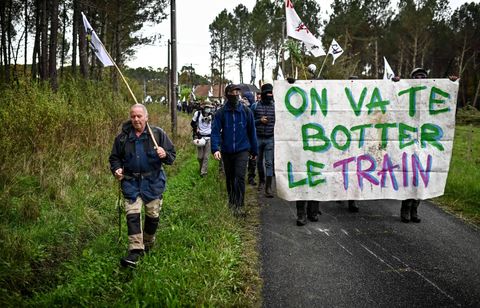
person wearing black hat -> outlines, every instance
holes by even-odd
[[[237,85],[231,84],[225,88],[226,103],[216,113],[214,117],[211,134],[211,151],[215,159],[223,161],[226,179],[227,191],[229,199],[229,206],[233,209],[235,214],[242,216],[244,215],[245,178],[247,165],[250,156],[254,159],[257,155],[257,140],[254,120],[252,111],[241,103],[239,97],[240,93],[240,89]]]
[[[259,155],[257,161],[257,166],[259,178],[259,192],[265,187],[265,196],[268,198],[273,198],[272,188],[274,156],[274,137],[275,115],[275,108],[273,96],[273,86],[269,83],[261,85],[261,99],[257,104],[254,110],[254,116],[258,142],[258,149]]]

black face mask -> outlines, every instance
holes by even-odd
[[[238,95],[227,95],[229,94],[226,95],[227,99],[227,104],[232,107],[236,106],[239,100]]]
[[[268,103],[273,102],[273,96],[272,96],[265,94],[261,94],[261,98],[262,102]]]

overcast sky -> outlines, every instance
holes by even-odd
[[[203,0],[199,1],[195,0],[176,0],[177,12],[177,67],[179,71],[183,65],[193,65],[198,75],[210,75],[210,57],[209,53],[210,49],[210,37],[209,26],[217,15],[225,8],[230,12],[240,3],[244,5],[251,11],[255,4],[256,0]],[[152,27],[145,26],[141,32],[143,35],[162,34],[162,39],[153,45],[138,47],[135,56],[126,64],[131,67],[148,67],[150,66],[154,69],[167,66],[167,41],[170,37],[170,19],[168,18],[159,25]],[[316,0],[320,5],[322,14],[325,19],[331,12],[330,6],[333,0]],[[226,77],[236,82],[239,82],[238,70],[234,67],[227,67]],[[244,82],[250,81],[250,67],[251,63],[249,59],[245,64],[244,75]],[[471,2],[463,0],[450,0],[450,8],[455,9],[465,2]],[[267,67],[265,74],[268,76],[267,81],[269,81],[272,67]],[[260,76],[259,70],[257,70],[257,81]],[[324,46],[325,51],[329,46]],[[474,2],[479,2],[480,0],[475,0]]]

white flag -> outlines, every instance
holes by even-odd
[[[196,98],[195,92],[194,94],[195,90],[195,86],[192,86],[192,90],[191,93],[194,101],[198,100]]]
[[[333,56],[333,60],[332,65],[333,65],[335,61],[344,51],[341,47],[335,40],[336,39],[332,39],[332,42],[327,53],[330,54]]]
[[[81,12],[84,26],[88,43],[90,47],[100,61],[105,66],[113,66],[114,64],[109,56],[108,52],[105,49],[102,43],[91,26],[83,12]]]
[[[325,54],[325,53],[321,47],[317,45],[313,45],[305,42],[305,47],[306,45],[307,51],[308,51],[313,55],[311,56],[317,57],[324,56]],[[318,40],[319,42],[321,41],[319,40]]]
[[[279,65],[277,73],[277,77],[276,80],[283,80],[285,79],[283,73],[283,72],[280,66]]]
[[[291,0],[286,0],[286,19],[287,35],[291,37],[302,41],[313,46],[309,48],[310,50],[315,49],[316,54],[320,56],[325,54],[325,53],[321,46],[321,42],[312,34],[306,26],[301,20],[296,12],[293,7],[293,4]]]
[[[384,58],[384,74],[383,79],[386,80],[391,80],[395,75],[392,69],[387,61],[385,57]]]
[[[213,97],[213,89],[211,85],[210,88],[208,92],[208,97]]]

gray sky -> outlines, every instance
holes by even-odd
[[[209,53],[210,49],[210,35],[208,27],[222,10],[227,9],[230,13],[240,2],[244,5],[251,11],[255,4],[256,0],[180,0],[176,2],[177,6],[177,66],[179,71],[182,66],[192,64],[195,69],[197,74],[206,75],[210,74],[210,57]],[[146,67],[150,66],[154,69],[167,66],[167,41],[170,37],[170,20],[168,17],[162,24],[151,27],[145,26],[141,32],[145,35],[158,34],[162,34],[162,39],[153,45],[138,47],[136,54],[127,64],[131,67]],[[317,0],[320,4],[322,15],[326,17],[331,12],[330,7],[332,0]],[[233,67],[227,67],[226,77],[236,82],[240,81],[239,80],[237,68]],[[244,75],[244,82],[250,81],[250,67],[251,63],[249,59],[245,64]],[[465,2],[472,2],[463,0],[450,0],[450,8],[455,9]],[[269,66],[264,74],[269,76],[273,67]],[[260,75],[259,71],[257,68],[257,82]],[[301,0],[293,0],[294,6],[296,1]],[[328,46],[323,46],[326,51]],[[480,0],[475,0],[474,2],[479,2]],[[267,77],[267,81],[272,78]]]

